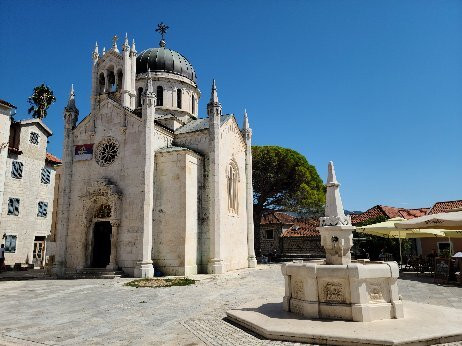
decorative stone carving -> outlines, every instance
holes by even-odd
[[[98,164],[103,167],[111,165],[114,162],[118,155],[119,149],[119,145],[117,141],[112,137],[107,137],[99,142],[96,148],[95,159]]]
[[[321,217],[320,220],[320,227],[331,226],[351,226],[351,217],[348,215],[344,216],[337,216]]]
[[[323,287],[322,292],[325,302],[336,303],[343,303],[346,301],[345,296],[345,292],[343,284],[340,282],[327,282]]]
[[[292,284],[293,286],[292,290],[292,294],[295,299],[301,299],[301,300],[305,299],[304,288],[303,281],[301,280],[294,280]]]

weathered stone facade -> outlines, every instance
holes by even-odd
[[[195,81],[195,72],[187,60],[178,53],[161,46],[143,51],[138,58],[134,43],[129,47],[127,37],[120,53],[115,39],[111,50],[100,56],[97,46],[93,55],[93,85],[91,113],[77,125],[78,112],[75,103],[73,90],[65,113],[65,138],[56,241],[57,246],[55,271],[63,276],[67,271],[78,271],[88,267],[103,267],[122,270],[126,273],[138,277],[152,277],[153,267],[167,275],[185,275],[197,273],[221,273],[231,270],[255,266],[253,243],[251,166],[251,133],[246,114],[244,127],[240,129],[233,115],[223,115],[214,83],[208,108],[208,118],[197,118],[200,92]],[[156,59],[145,59],[155,53]]]
[[[46,153],[48,137],[53,134],[50,130],[41,120],[35,119],[20,121],[11,121],[10,114],[14,106],[0,100],[0,235],[5,248],[5,265],[13,265],[17,263],[26,264],[33,264],[38,267],[44,266],[45,256],[45,237],[49,235],[52,221],[55,174],[54,167],[60,161]]]

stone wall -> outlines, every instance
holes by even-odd
[[[220,227],[221,231],[221,243],[224,265],[226,271],[248,267],[247,226],[246,193],[245,158],[245,143],[239,128],[233,116],[225,123],[221,126],[220,157],[220,178],[221,198],[220,205],[221,223]],[[227,176],[227,170],[232,161],[237,167],[239,175],[238,186],[238,212],[235,213],[229,210],[228,205]]]
[[[321,245],[320,237],[282,237],[282,249],[284,255],[293,254],[308,255],[311,257],[325,257],[325,252]]]
[[[189,275],[198,273],[197,267],[200,263],[198,238],[200,225],[198,220],[199,210],[198,198],[202,185],[203,174],[202,169],[203,162],[201,157],[195,153],[186,149],[180,149],[162,150],[156,153],[155,192],[155,201],[153,219],[153,245],[152,256],[155,267],[167,275]]]

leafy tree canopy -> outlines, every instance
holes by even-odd
[[[253,164],[254,211],[254,222],[259,225],[262,213],[267,210],[279,210],[290,211],[307,214],[318,213],[321,209],[325,202],[325,187],[314,166],[310,165],[305,157],[299,153],[291,149],[284,148],[277,146],[252,146]]]
[[[53,92],[49,87],[42,83],[41,85],[34,88],[33,93],[28,99],[28,103],[32,106],[28,109],[28,113],[31,114],[35,118],[41,119],[45,118],[47,114],[47,110],[56,100],[53,94]]]

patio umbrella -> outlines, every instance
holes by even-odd
[[[399,242],[400,254],[400,263],[402,263],[402,256],[401,239],[419,238],[428,237],[444,237],[446,233],[439,229],[427,229],[423,230],[412,228],[414,229],[401,229],[394,227],[401,222],[405,222],[405,218],[396,217],[383,222],[378,223],[361,227],[357,227],[356,231],[364,233],[383,237],[388,238],[398,238]]]
[[[458,230],[462,230],[462,211],[458,210],[450,212],[433,214],[415,218],[413,219],[395,223],[396,228],[405,229],[413,229],[417,228],[422,229],[433,229]]]
[[[448,237],[450,244],[451,244],[451,238],[458,238],[462,237],[462,212],[459,208],[454,210],[443,213],[431,214],[398,223],[395,224],[397,228],[403,229],[412,228],[418,228],[423,229],[434,228],[443,229],[446,237]],[[452,244],[450,246],[450,253],[452,253]]]

